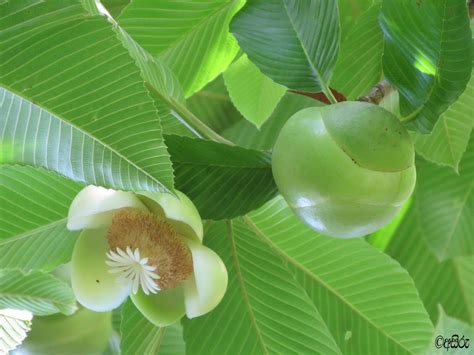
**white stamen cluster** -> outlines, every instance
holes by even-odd
[[[132,251],[130,247],[126,247],[126,252],[117,247],[115,251],[109,250],[106,254],[109,260],[105,263],[110,266],[109,273],[120,273],[119,282],[131,283],[132,287],[132,292],[136,294],[140,285],[145,294],[148,295],[151,293],[157,293],[160,289],[155,280],[160,279],[160,276],[154,272],[157,267],[148,265],[148,258],[141,258],[139,249],[138,248]]]

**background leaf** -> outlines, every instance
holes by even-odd
[[[263,73],[278,83],[291,89],[312,92],[324,91],[336,61],[339,44],[339,25],[337,1],[307,0],[250,0],[234,18],[231,23],[230,29],[251,61],[258,66]]]
[[[474,328],[463,322],[446,315],[441,306],[440,305],[439,310],[440,315],[434,332],[432,341],[427,349],[427,353],[432,354],[444,354],[448,351],[452,354],[462,355],[466,353],[471,345],[472,339],[474,339]],[[434,344],[444,345],[442,341],[437,340],[438,336],[442,336],[442,339],[451,339],[455,333],[459,336],[459,339],[464,336],[464,342],[460,342],[463,348],[453,348],[449,347],[449,350],[443,347],[438,349]],[[468,340],[469,345],[466,348],[466,340]]]
[[[353,29],[355,25],[359,19],[370,7],[379,2],[378,0],[338,0],[338,7],[340,15],[341,37],[342,40],[345,40],[347,36]]]
[[[120,14],[124,7],[126,7],[130,2],[130,0],[101,0],[101,2],[105,7],[111,15],[112,17],[117,18]]]
[[[231,99],[235,106],[242,114],[249,121],[259,128],[271,114],[286,91],[286,87],[277,84],[260,72],[260,71],[253,63],[249,61],[246,55],[244,55],[227,69],[224,75],[225,82]]]
[[[172,159],[175,172],[176,188],[191,198],[198,209],[203,219],[217,219],[230,218],[241,215],[259,207],[274,196],[277,192],[271,170],[271,158],[269,153],[246,149],[239,147],[226,145],[204,140],[175,136],[166,136],[166,140]]]
[[[2,271],[0,274],[0,308],[9,308],[29,311],[36,315],[41,316],[48,315],[60,312],[67,315],[74,313],[77,309],[74,296],[70,287],[65,283],[48,274],[36,273],[32,273],[28,275],[24,275],[19,272],[6,272]]]
[[[187,97],[197,91],[227,68],[237,53],[238,47],[234,39],[228,32],[228,25],[231,18],[243,2],[239,0],[214,0],[203,2],[164,0],[158,2],[151,0],[132,0],[119,17],[119,23],[144,49],[165,62],[177,76],[182,85]]]
[[[341,44],[340,53],[334,70],[334,74],[330,82],[331,87],[344,94],[348,100],[354,100],[361,96],[366,95],[375,84],[381,80],[382,72],[383,35],[378,22],[381,6],[378,4],[373,6],[361,16]]]
[[[272,148],[281,129],[288,119],[294,114],[303,108],[321,106],[322,103],[311,98],[289,92],[287,92],[278,105],[269,119],[258,130],[254,125],[243,119],[236,122],[223,131],[223,136],[237,144],[246,148],[268,150]]]
[[[441,262],[430,252],[421,226],[419,212],[413,204],[384,251],[395,259],[407,270],[414,281],[421,298],[433,322],[436,323],[438,319],[438,304],[441,304],[448,314],[467,322],[474,324],[474,280],[474,256],[456,257]]]
[[[236,221],[227,227],[223,222],[211,226],[205,237],[206,244],[218,253],[225,263],[229,274],[229,285],[225,296],[217,308],[207,315],[190,320],[183,320],[187,352],[192,354],[227,353],[253,354],[258,353],[312,353],[339,354],[340,352],[315,308],[301,286],[297,284],[292,275],[280,258],[245,225],[240,221]]]
[[[178,324],[161,328],[157,327],[148,321],[136,308],[129,299],[122,308],[122,319],[120,331],[121,333],[121,351],[123,355],[134,354],[184,354],[184,341],[179,337],[181,326]]]
[[[219,133],[237,121],[243,119],[241,115],[236,109],[232,103],[224,83],[223,76],[220,76],[208,84],[202,89],[189,98],[187,100],[187,107],[194,113],[205,123],[210,127]]]
[[[17,100],[13,111],[0,117],[4,153],[3,162],[21,158],[29,162],[34,161],[41,166],[57,167],[63,175],[77,180],[103,184],[110,187],[126,189],[165,190],[172,187],[172,177],[171,166],[161,134],[161,129],[156,109],[144,86],[139,70],[112,30],[112,26],[105,17],[89,14],[79,3],[57,2],[39,2],[32,5],[26,1],[19,1],[14,4],[5,2],[0,5],[0,11],[4,16],[4,24],[16,24],[0,28],[0,39],[2,55],[6,59],[0,65],[0,84],[43,109],[35,109],[25,101]],[[22,155],[25,146],[30,145],[28,152],[34,152],[33,144],[38,147],[47,146],[48,155],[28,156]],[[87,168],[80,162],[87,158]],[[20,154],[12,157],[17,148]]]
[[[32,314],[30,312],[8,309],[0,310],[0,353],[7,354],[11,350],[15,349],[26,337],[31,325]]]
[[[287,206],[282,198],[278,197],[248,216],[256,233],[280,255],[294,271],[297,278],[313,301],[334,338],[342,353],[368,354],[401,352],[416,353],[423,352],[432,334],[432,326],[411,279],[405,270],[390,258],[376,250],[361,239],[342,240],[319,235],[298,220]]]
[[[16,269],[25,272],[36,270],[47,272],[70,260],[74,244],[79,232],[69,232],[66,227],[66,217],[70,203],[83,186],[45,170],[29,167],[0,165],[0,269]]]
[[[416,115],[416,119],[409,124],[422,133],[429,133],[439,117],[463,92],[470,78],[472,62],[471,37],[466,1],[462,0],[427,0],[423,1],[401,0],[387,0],[383,2],[381,22],[385,38],[385,45],[383,63],[385,76],[400,91],[400,108],[402,116]]]
[[[416,135],[415,140],[416,151],[426,159],[435,163],[452,167],[458,173],[459,160],[460,161],[467,147],[472,130],[474,126],[474,116],[472,113],[474,105],[474,77],[471,73],[471,79],[465,91],[455,103],[449,107],[447,111],[441,115],[440,119],[436,123],[432,132],[428,135]]]
[[[418,191],[416,200],[420,215],[421,226],[429,248],[440,261],[455,256],[474,254],[474,240],[473,236],[474,226],[474,138],[473,135],[459,167],[459,175],[446,167],[441,167],[431,164],[424,164],[418,163],[418,178],[417,187]]]

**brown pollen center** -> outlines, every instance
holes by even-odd
[[[133,251],[138,248],[142,258],[148,258],[148,265],[158,267],[155,271],[160,277],[156,282],[161,289],[174,288],[178,283],[187,279],[193,271],[193,265],[191,252],[181,237],[167,221],[163,220],[152,214],[137,209],[125,208],[117,211],[114,215],[107,236],[109,247],[113,252],[118,248],[125,251],[128,246]]]

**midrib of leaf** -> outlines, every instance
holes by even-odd
[[[52,110],[46,108],[36,102],[29,99],[25,97],[20,93],[18,91],[14,90],[7,85],[2,84],[2,88],[3,87],[18,96],[38,107],[44,111],[48,112],[56,118],[77,130],[92,140],[102,146],[108,149],[114,154],[135,168],[140,172],[164,189],[168,190],[164,185],[151,175],[115,149],[109,145],[95,137],[88,132],[79,127],[72,123],[68,120],[62,118]],[[144,84],[145,91],[148,92]],[[18,164],[21,165],[27,165],[25,164]]]
[[[456,160],[453,149],[453,145],[452,138],[449,132],[448,126],[446,121],[447,121],[446,117],[441,117],[440,119],[442,120],[444,129],[446,133],[446,137],[448,141],[448,148],[452,159],[452,163],[454,164]],[[456,171],[458,170],[456,169],[455,169]]]
[[[264,354],[270,354],[266,348],[265,343],[260,330],[257,323],[252,307],[249,300],[248,295],[243,279],[240,269],[240,263],[238,259],[237,250],[233,233],[232,221],[226,221],[227,229],[227,235],[229,239],[234,266],[236,270],[236,274],[242,293],[243,300],[245,305],[248,310],[252,325],[254,327],[257,337],[262,348]]]
[[[160,328],[157,334],[157,344],[156,346],[158,353],[161,346],[165,333],[167,328],[165,327],[161,327],[163,328]]]
[[[53,228],[66,222],[68,218],[64,218],[47,224],[27,231],[10,238],[1,239],[0,242],[0,247],[17,241],[22,239],[27,238],[33,234],[34,234]]]
[[[194,31],[213,19],[213,17],[223,10],[224,10],[229,6],[233,5],[233,1],[229,1],[224,3],[206,16],[194,26],[184,33],[178,38],[174,41],[168,45],[168,48],[162,52],[158,54],[159,57],[164,56],[170,51],[174,50],[177,45],[184,41],[187,37],[191,35]]]
[[[285,12],[294,31],[304,53],[306,58],[308,61],[322,88],[324,93],[328,92],[328,88],[326,83],[321,76],[318,69],[315,67],[313,63],[308,54],[303,42],[299,35],[298,31],[297,31],[293,21],[290,16],[285,1],[282,1],[283,5],[284,6],[286,11]]]
[[[445,257],[448,250],[448,246],[452,243],[451,242],[454,235],[460,218],[467,204],[467,201],[469,197],[474,186],[474,181],[469,188],[464,198],[462,203],[462,207],[460,207],[459,212],[456,216],[456,217],[445,244],[441,255],[441,261]]]
[[[258,228],[248,216],[244,216],[243,221],[253,230],[256,235],[281,257],[285,260],[290,263],[294,266],[299,269],[312,279],[324,287],[328,290],[350,308],[363,319],[369,324],[378,332],[385,336],[400,347],[406,351],[410,353],[411,351],[404,346],[391,336],[378,327],[368,318],[362,313],[358,310],[341,295],[335,290],[330,286],[305,267],[288,255],[280,250],[262,231]]]
[[[474,315],[469,307],[470,301],[469,303],[470,297],[466,293],[465,287],[461,287],[460,286],[461,292],[461,294],[465,304],[468,309],[469,314],[469,318],[473,323],[474,321]],[[455,272],[454,273],[459,285],[464,286],[464,282],[462,280],[460,276],[459,269],[459,267],[455,258],[453,258],[452,261],[453,268]]]

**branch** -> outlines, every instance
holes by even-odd
[[[382,100],[385,97],[395,90],[395,88],[386,80],[382,80],[374,86],[366,96],[359,97],[356,101],[360,101],[372,103],[378,105]]]

